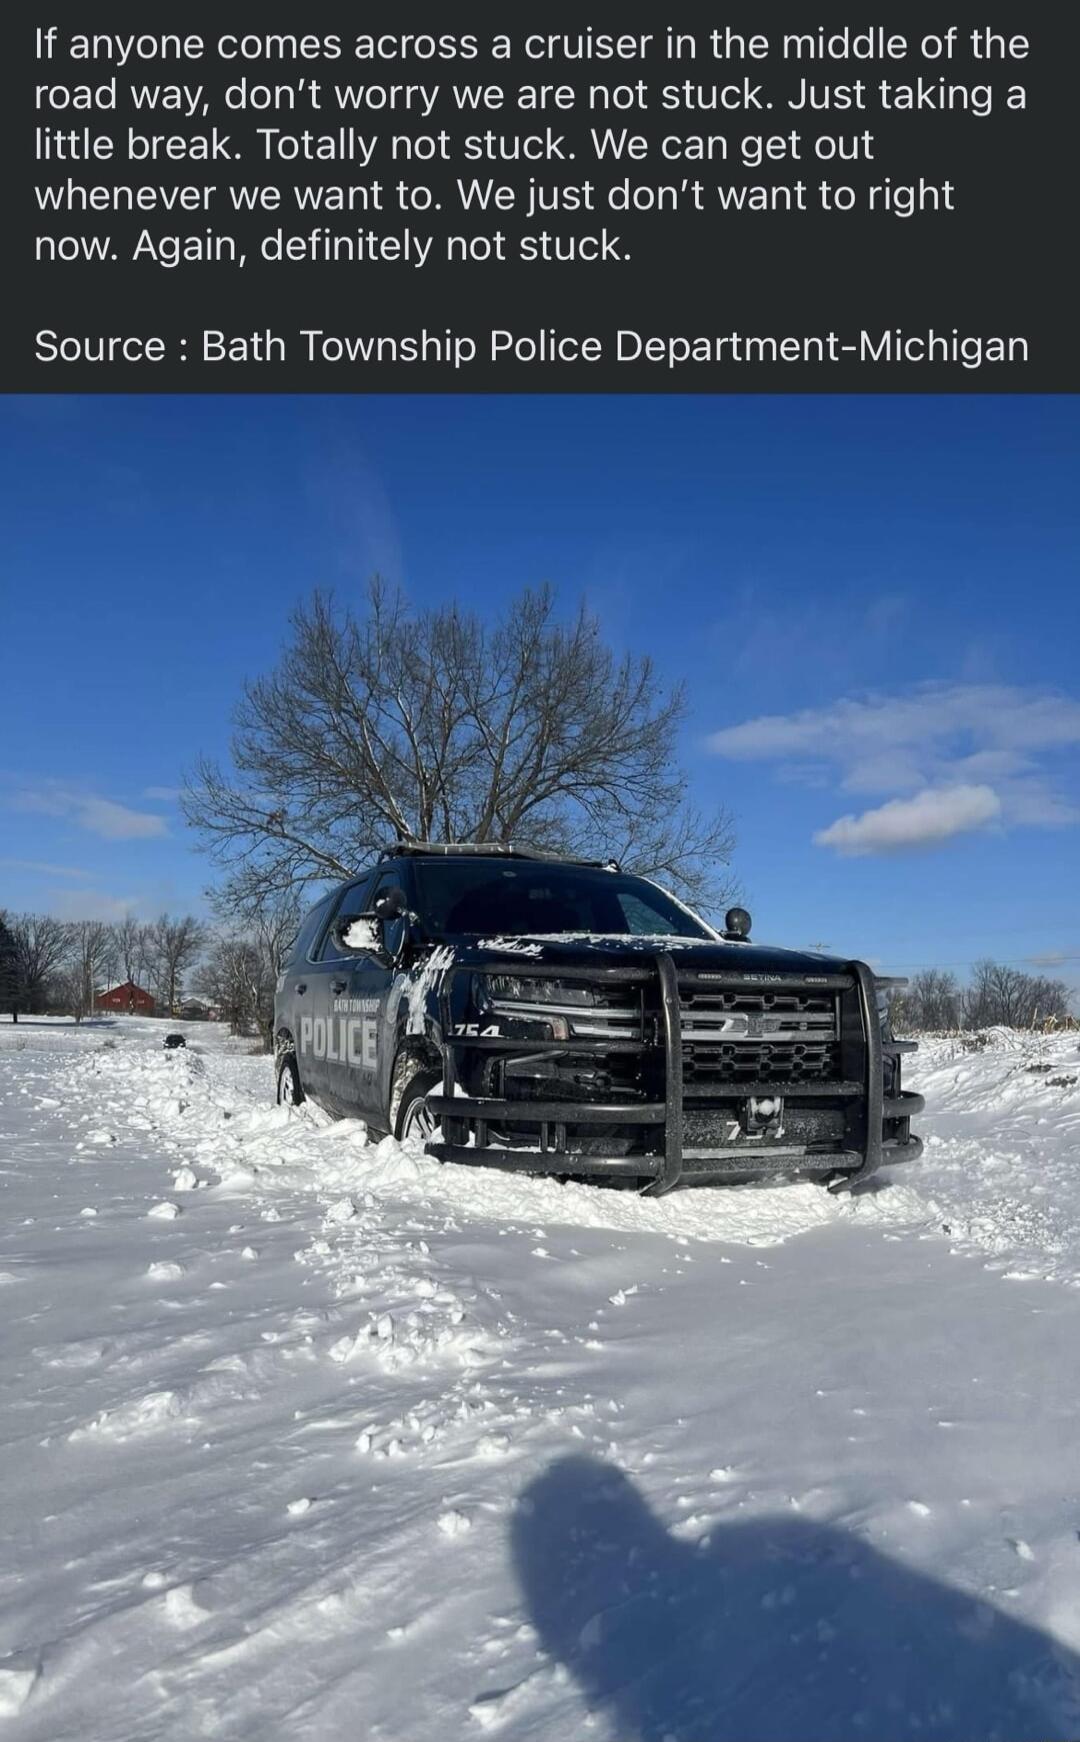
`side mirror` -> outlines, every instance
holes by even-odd
[[[401,917],[408,911],[407,899],[404,890],[398,886],[392,886],[377,899],[374,910],[376,916],[382,921],[389,922]]]
[[[353,954],[382,954],[384,950],[381,925],[375,916],[368,914],[342,919],[334,928],[335,941],[340,949]]]
[[[725,927],[721,935],[725,941],[748,941],[751,928],[751,914],[743,907],[734,907],[727,912],[725,919]]]

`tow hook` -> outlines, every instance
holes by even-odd
[[[846,1172],[837,1172],[828,1177],[825,1183],[827,1191],[832,1195],[837,1195],[846,1189],[850,1189],[851,1178]]]

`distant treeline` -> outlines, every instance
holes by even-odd
[[[942,1031],[963,1029],[972,1030],[995,1026],[1027,1028],[1065,1023],[1070,1019],[1072,995],[1065,982],[987,959],[976,963],[966,984],[962,984],[952,972],[942,969],[925,969],[913,975],[907,988],[893,996],[890,1006],[892,1022],[896,1031],[911,1030]]]
[[[0,1012],[13,1016],[60,1012],[82,1018],[93,1011],[97,993],[112,985],[132,982],[150,993],[164,1013],[172,1010],[182,997],[184,977],[207,946],[208,927],[191,915],[175,918],[166,913],[146,924],[129,915],[115,924],[93,918],[70,922],[45,914],[0,912]]]
[[[285,949],[295,934],[298,916],[296,903],[289,898],[239,930],[233,922],[217,930],[191,915],[173,917],[166,913],[146,923],[130,915],[115,923],[91,919],[67,922],[50,915],[0,913],[0,1012],[13,1018],[44,1014],[71,1015],[79,1021],[93,1012],[97,995],[108,987],[132,983],[151,995],[161,1016],[177,1012],[185,997],[197,992],[237,1034],[270,1034],[275,984]]]

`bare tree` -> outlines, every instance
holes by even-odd
[[[1064,982],[1024,972],[1020,968],[986,959],[974,964],[968,985],[961,987],[951,971],[927,968],[913,975],[907,988],[893,999],[889,1008],[894,1028],[938,1032],[960,1028],[975,1029],[997,1026],[1020,1028],[1065,1021],[1070,1017],[1071,992]]]
[[[83,920],[70,925],[67,970],[66,999],[78,1023],[93,1012],[96,992],[102,979],[107,977],[115,959],[112,928],[104,922],[96,920]]]
[[[246,686],[236,719],[232,775],[204,760],[188,782],[183,808],[213,857],[229,874],[223,897],[233,912],[250,912],[315,880],[345,878],[389,840],[514,841],[597,857],[617,856],[627,868],[661,876],[695,901],[721,902],[730,889],[725,870],[733,848],[732,819],[721,809],[706,815],[690,805],[676,745],[686,706],[683,688],[664,689],[649,658],[617,657],[603,642],[597,621],[583,607],[571,622],[560,622],[551,590],[527,591],[514,598],[494,626],[455,605],[412,613],[401,594],[374,581],[362,616],[319,594],[293,614],[291,641],[273,673]]]
[[[275,980],[282,970],[298,931],[302,914],[301,904],[295,892],[290,892],[276,902],[264,905],[253,919],[253,935],[266,963],[267,971]]]
[[[955,976],[947,970],[925,969],[913,975],[907,988],[900,993],[891,1012],[896,1028],[908,1027],[923,1031],[946,1031],[959,1027],[961,1008],[961,992]]]
[[[68,925],[50,915],[25,914],[12,917],[10,924],[15,946],[19,1008],[29,1014],[44,1007],[47,984],[65,964],[70,949],[70,931]],[[18,1021],[18,1011],[12,1011],[14,1021]]]
[[[8,922],[8,915],[0,909],[0,1010],[11,1013],[13,1023],[17,1023],[21,998],[20,968],[18,951],[15,936]]]
[[[217,937],[195,976],[196,987],[218,1007],[234,1035],[247,1035],[259,1032],[268,1033],[272,1015],[275,977],[271,972],[266,951],[252,938]]]
[[[175,919],[166,913],[146,928],[147,957],[154,981],[155,996],[168,1014],[172,1012],[181,995],[183,976],[196,960],[206,942],[207,930],[204,924],[191,915]]]
[[[1072,1013],[1072,996],[1065,982],[1042,976],[1027,976],[1029,983],[1030,1012],[1029,1025],[1066,1021]]]
[[[111,927],[118,976],[123,983],[138,983],[147,968],[147,928],[133,914],[129,913]]]
[[[1037,1021],[1062,1020],[1069,1016],[1071,999],[1069,989],[1064,982],[1030,974],[1012,966],[987,959],[975,964],[970,983],[963,994],[962,1009],[964,1025],[969,1028],[993,1026],[1032,1027]]]
[[[1018,969],[985,959],[975,964],[964,1001],[965,1024],[970,1028],[994,1025],[1019,1026],[1021,1010],[1025,1002],[1024,991],[1025,975]]]
[[[260,1033],[269,1048],[272,1044],[273,1016],[276,982],[299,927],[302,907],[296,891],[290,891],[278,899],[269,901],[242,916],[243,926],[239,932],[229,929],[237,918],[219,892],[212,893],[211,900],[224,928],[213,943],[196,979],[196,988],[219,1006],[235,1034]]]
[[[970,1029],[991,1025],[994,1020],[994,997],[991,984],[991,976],[994,964],[987,959],[974,965],[969,981],[962,994],[962,1025]]]
[[[288,890],[279,896],[266,899],[238,915],[229,891],[214,890],[210,892],[210,901],[224,936],[236,935],[230,928],[239,917],[242,921],[241,935],[249,937],[265,960],[266,972],[276,979],[281,970],[298,931],[303,911],[299,890]]]

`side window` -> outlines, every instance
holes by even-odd
[[[400,868],[395,868],[381,873],[377,879],[371,892],[370,902],[372,910],[379,897],[395,886],[404,888],[407,896],[409,892],[407,884]],[[396,958],[401,949],[404,938],[406,920],[403,916],[386,924],[384,928],[384,936],[386,947],[391,956]]]
[[[346,953],[339,949],[333,935],[338,922],[343,919],[352,918],[369,911],[369,896],[371,881],[370,877],[349,886],[333,911],[332,922],[327,928],[316,959],[321,962],[346,959]]]
[[[298,933],[290,948],[282,951],[282,964],[291,962],[300,963],[308,959],[314,943],[322,928],[332,897],[326,896],[311,909],[302,920]]]

